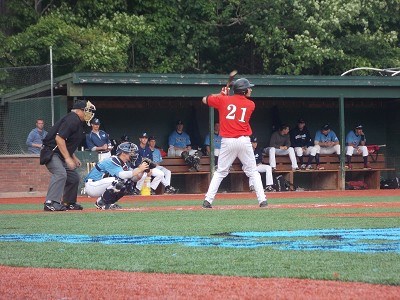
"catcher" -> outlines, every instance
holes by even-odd
[[[138,149],[137,145],[127,142],[119,144],[116,150],[116,155],[108,158],[98,163],[94,167],[85,178],[85,189],[88,196],[93,197],[98,197],[94,205],[99,209],[104,210],[122,208],[116,202],[125,195],[131,192],[134,187],[134,182],[137,182],[143,175],[147,171],[151,174],[149,170],[150,165],[146,162],[142,162],[137,168],[133,169],[129,167],[128,163],[136,160],[138,156]]]

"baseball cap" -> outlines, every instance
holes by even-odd
[[[329,130],[330,129],[330,125],[328,124],[324,124],[326,125],[323,125],[321,129],[324,130]]]
[[[182,120],[178,120],[176,124],[177,125],[183,125],[184,124]]]
[[[97,118],[95,118],[91,120],[91,124],[96,125],[100,125],[100,120]]]
[[[250,139],[252,143],[255,142],[253,143],[257,142],[258,142],[258,141],[257,137],[253,136],[251,136]]]
[[[305,123],[305,120],[303,118],[299,118],[301,119],[298,119],[297,123]]]
[[[73,109],[85,109],[87,104],[85,100],[76,100],[78,101],[74,102],[73,107]]]
[[[125,134],[126,135],[121,136],[121,141],[125,141],[125,142],[129,141],[129,136]]]
[[[362,125],[358,125],[354,128],[357,129],[363,129],[363,126]]]
[[[155,136],[150,136],[149,139],[149,141],[154,140],[156,140]]]
[[[141,134],[140,137],[142,138],[143,137],[148,138],[148,134],[145,132]]]

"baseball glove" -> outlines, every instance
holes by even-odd
[[[156,168],[157,165],[150,159],[145,157],[143,159],[142,157],[142,162],[146,162],[149,166],[149,169],[145,171],[150,171],[148,170]]]

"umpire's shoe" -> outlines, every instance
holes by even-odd
[[[67,211],[68,210],[83,210],[83,208],[80,204],[76,203],[63,203],[65,206]]]
[[[65,211],[68,209],[63,204],[53,201],[51,202],[45,202],[44,205],[44,211]]]

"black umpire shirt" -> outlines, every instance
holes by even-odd
[[[49,130],[47,135],[43,141],[43,144],[52,148],[56,146],[55,136],[58,135],[64,139],[66,143],[66,147],[71,157],[85,137],[83,122],[75,112],[70,112],[54,124]],[[54,152],[59,154],[60,157],[63,161],[64,159],[62,155],[58,148]]]

